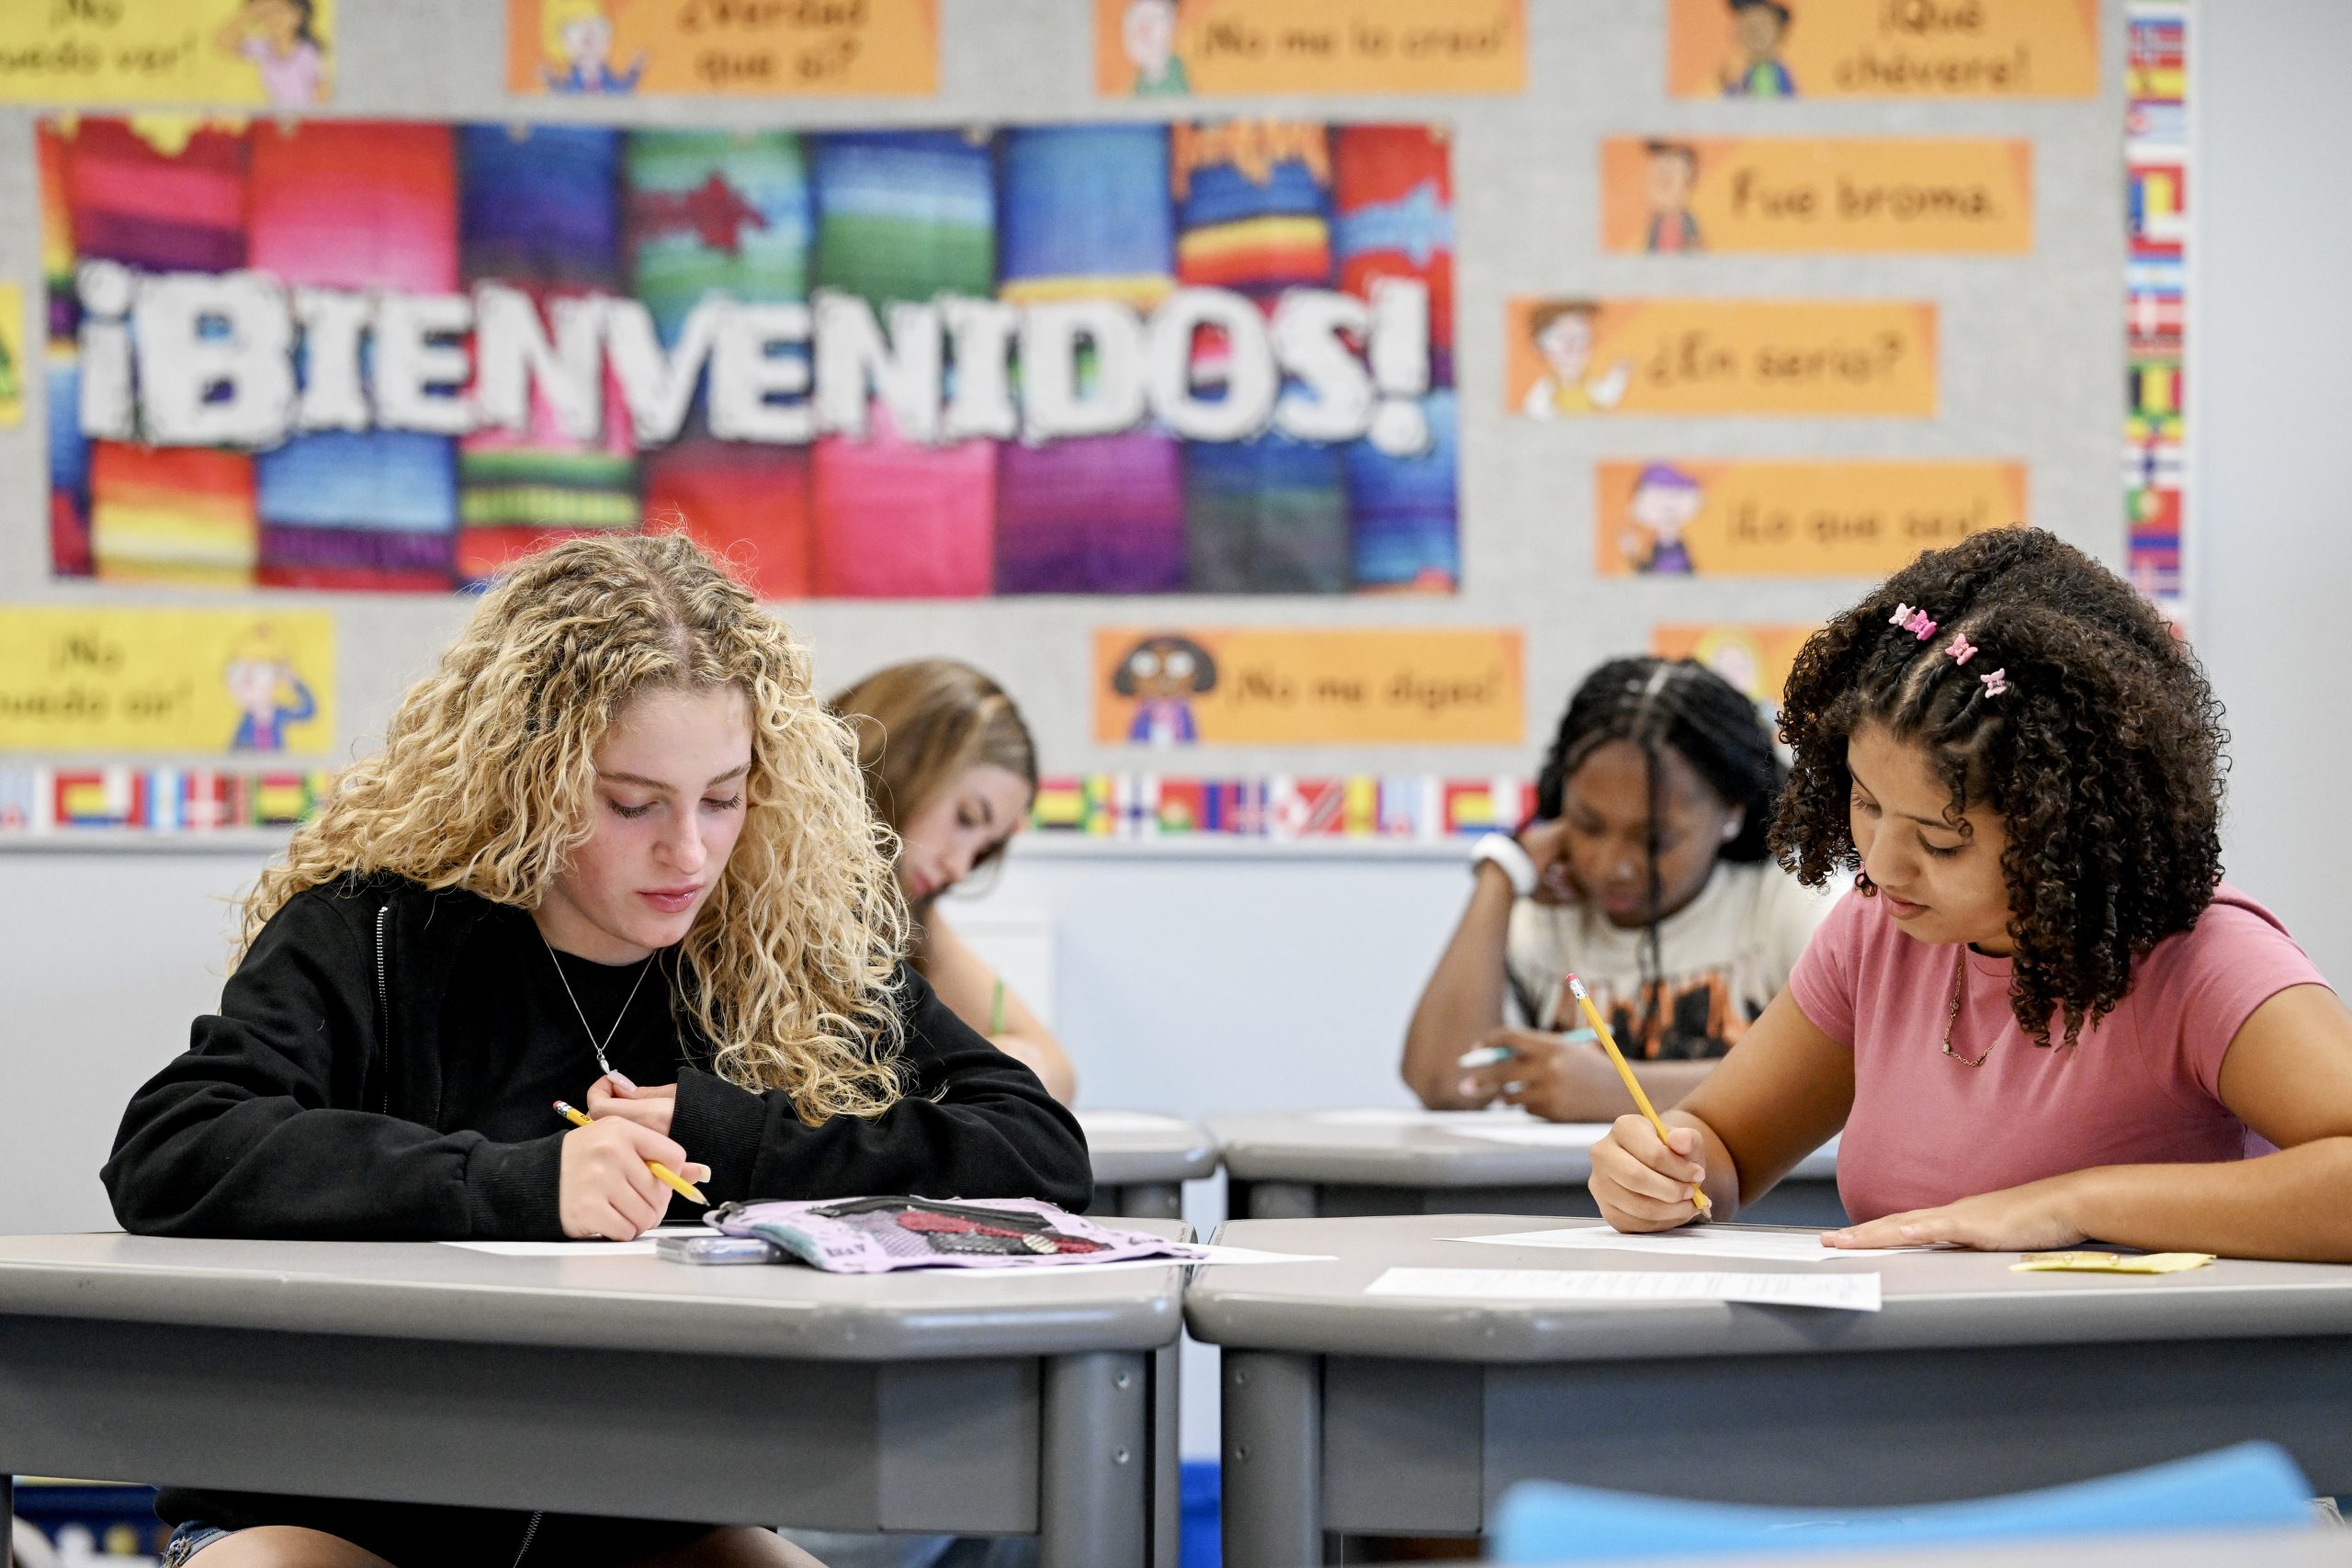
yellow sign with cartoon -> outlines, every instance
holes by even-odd
[[[25,303],[22,287],[14,283],[0,283],[0,428],[13,428],[21,422],[26,387],[25,346]]]
[[[1734,623],[1660,623],[1652,626],[1651,652],[1667,659],[1690,658],[1705,665],[1749,697],[1777,713],[1793,663],[1804,644],[1819,627],[1807,625]]]
[[[1094,0],[1097,93],[1105,97],[1387,93],[1510,94],[1524,90],[1526,80],[1526,0]]]
[[[1098,628],[1093,643],[1094,739],[1104,745],[1520,744],[1524,729],[1522,635],[1515,629],[1389,626],[1335,628],[1229,627],[1221,629],[1126,627]]]
[[[2088,98],[2098,92],[2098,0],[1668,0],[1668,91],[1678,97],[1893,97]]]
[[[1605,139],[1601,157],[1603,250],[1614,253],[1869,253],[2026,254],[2033,244],[2032,146],[2024,140],[1896,138],[1651,138],[1623,136]]]
[[[319,756],[334,745],[334,626],[329,613],[25,606],[0,609],[0,750],[63,753],[217,753]]]
[[[937,0],[827,0],[786,5],[721,0],[508,0],[507,87],[513,94],[571,96],[657,95],[798,95],[930,96],[937,91],[939,39]]]
[[[1779,301],[1728,299],[1600,299],[1518,298],[1510,300],[1505,370],[1508,405],[1531,418],[1609,414],[1716,414],[1931,416],[1938,406],[1938,308],[1925,301]]]
[[[334,69],[334,0],[17,0],[0,6],[0,101],[79,106],[185,105],[219,104],[296,110],[320,107],[330,99]]]
[[[2028,473],[2023,463],[1990,461],[1759,462],[1679,460],[1597,464],[1595,569],[1602,576],[1882,577],[1907,564],[1922,550],[1945,547],[1976,532],[2026,522]]]

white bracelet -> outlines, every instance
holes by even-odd
[[[1524,848],[1511,835],[1492,831],[1476,840],[1472,851],[1472,867],[1474,874],[1482,863],[1492,863],[1502,870],[1518,897],[1532,897],[1539,881],[1538,868]]]

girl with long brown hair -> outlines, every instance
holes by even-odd
[[[830,705],[856,733],[860,763],[874,814],[897,835],[894,872],[915,921],[914,963],[948,1006],[1002,1050],[1030,1066],[1057,1099],[1068,1102],[1075,1092],[1075,1072],[1062,1045],[1034,1012],[956,931],[938,908],[943,896],[999,859],[1028,818],[1039,778],[1034,739],[1012,700],[995,682],[967,663],[928,658],[879,670],[834,697]]]

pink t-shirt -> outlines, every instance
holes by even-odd
[[[2138,962],[2131,992],[2073,1048],[2036,1048],[2010,1011],[2011,961],[1966,952],[1962,1003],[1951,1037],[1952,1050],[1984,1063],[1973,1068],[1942,1053],[1957,947],[1922,943],[1901,932],[1878,897],[1849,894],[1829,913],[1791,974],[1791,994],[1807,1019],[1855,1052],[1855,1097],[1838,1149],[1838,1183],[1847,1212],[1857,1223],[2104,1164],[2230,1161],[2264,1147],[2220,1100],[2216,1085],[2226,1049],[2252,1011],[2282,988],[2326,982],[2273,915],[2224,884],[2193,931],[2165,939]]]

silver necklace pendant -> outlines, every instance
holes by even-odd
[[[621,1009],[600,1041],[587,1018],[561,967],[560,957],[534,919],[534,928],[540,935],[561,985],[586,1034],[602,1073],[612,1075],[606,1049],[617,1032],[657,955],[650,954],[641,963],[639,976]]]

